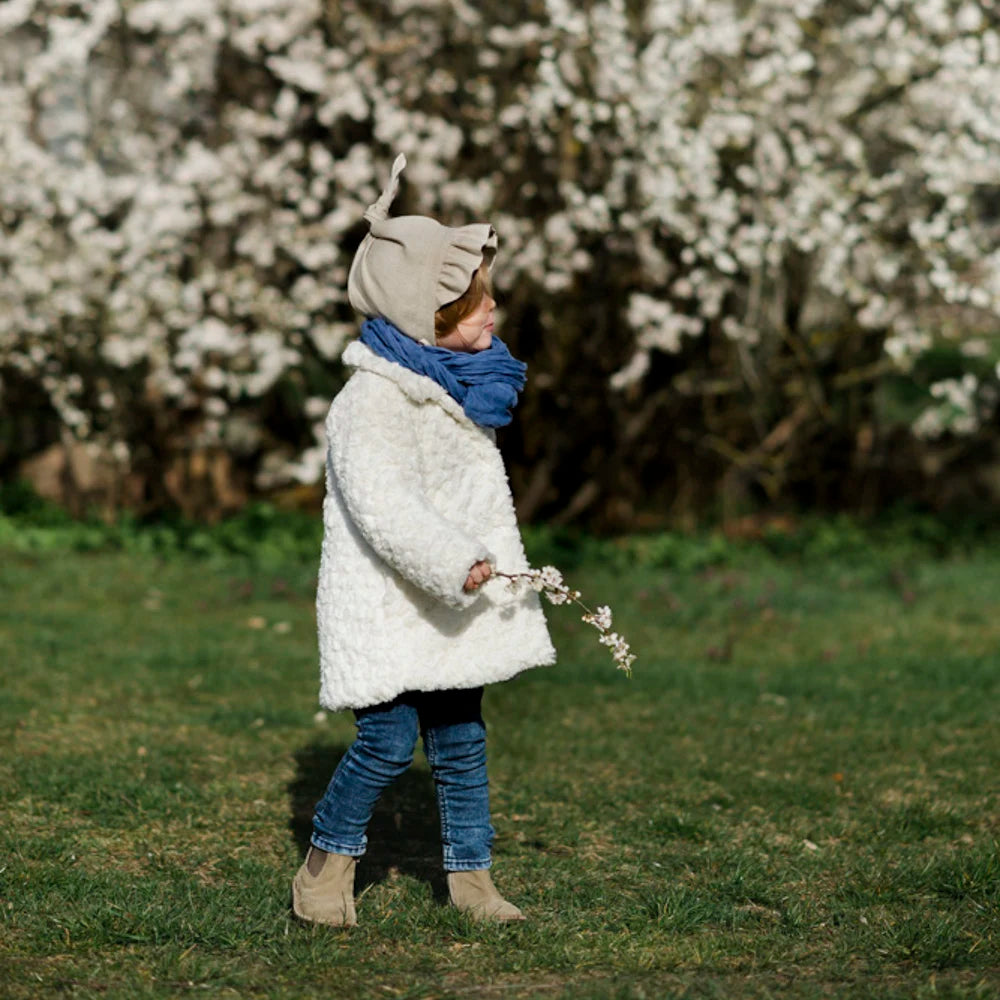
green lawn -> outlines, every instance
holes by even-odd
[[[421,759],[381,803],[359,877],[361,927],[349,932],[299,926],[289,917],[289,883],[306,847],[311,809],[353,732],[351,715],[318,716],[312,562],[254,568],[242,558],[0,551],[0,997],[75,997],[574,998],[996,998],[1000,993],[1000,553],[994,545],[970,556],[896,558],[886,550],[832,560],[734,549],[725,565],[689,571],[609,565],[591,555],[566,574],[589,602],[610,604],[639,658],[629,681],[569,608],[548,608],[561,662],[487,691],[497,883],[530,917],[526,926],[473,926],[445,904],[430,774]]]

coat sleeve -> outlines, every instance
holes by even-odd
[[[378,556],[408,581],[452,607],[460,609],[472,605],[480,594],[462,590],[470,568],[478,561],[496,558],[480,541],[470,536],[433,506],[425,494],[420,480],[414,407],[394,387],[379,376],[357,374],[357,384],[345,386],[343,407],[334,406],[326,424],[330,470],[353,524]]]

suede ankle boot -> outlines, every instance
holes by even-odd
[[[354,882],[356,858],[345,855],[322,852],[310,847],[306,860],[295,875],[292,886],[293,913],[302,920],[334,926],[351,927],[357,924],[354,897]],[[322,855],[322,862],[318,864],[315,855]]]
[[[461,911],[466,913],[473,919],[479,921],[495,921],[499,922],[522,921],[526,919],[521,910],[501,896],[492,881],[488,870],[448,872],[447,879],[451,902]]]

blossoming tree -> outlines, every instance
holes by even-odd
[[[341,377],[336,361],[355,325],[343,289],[361,218],[397,151],[410,159],[402,206],[458,222],[489,216],[502,237],[501,287],[512,345],[534,363],[528,415],[510,444],[515,483],[525,512],[604,513],[625,522],[641,507],[724,485],[780,499],[823,474],[816,455],[839,474],[894,457],[899,440],[995,443],[1000,349],[1000,5],[994,0],[876,0],[861,6],[826,0],[524,0],[503,4],[401,0],[329,4],[314,0],[9,0],[0,10],[0,416],[0,470],[53,443],[90,442],[119,478],[134,477],[136,502],[209,507],[239,502],[243,487],[316,482],[323,464],[322,414]],[[553,429],[572,410],[573,433]]]

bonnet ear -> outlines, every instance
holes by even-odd
[[[393,163],[389,179],[382,193],[375,203],[369,206],[366,210],[363,217],[372,226],[378,222],[385,221],[388,217],[388,211],[398,191],[399,185],[399,177],[406,165],[405,157],[401,152]]]

